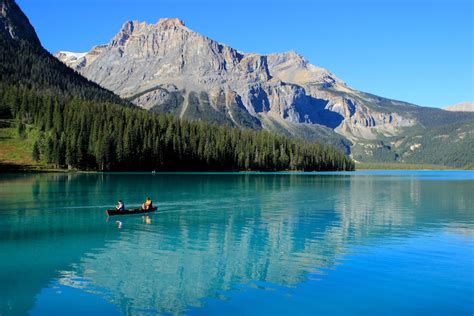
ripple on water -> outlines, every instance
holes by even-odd
[[[382,315],[396,310],[399,314],[460,315],[472,313],[474,290],[473,281],[473,182],[460,175],[415,173],[370,173],[291,175],[168,175],[149,177],[130,175],[108,175],[99,181],[92,175],[77,175],[59,183],[44,175],[22,178],[22,185],[15,185],[23,197],[21,205],[16,201],[16,194],[0,200],[0,247],[7,260],[0,261],[0,279],[7,281],[0,288],[0,314],[9,306],[18,314],[26,314],[23,306],[38,307],[65,302],[65,298],[49,288],[66,293],[68,288],[89,294],[123,314],[160,313],[211,313],[226,311],[242,314],[342,314]],[[128,205],[143,198],[143,191],[159,200],[159,211],[151,215],[151,224],[145,224],[140,216],[121,217],[122,229],[118,228],[113,217],[105,221],[103,204],[114,195],[127,196]],[[85,304],[100,304],[82,297],[73,293]],[[37,260],[32,271],[31,256]]]

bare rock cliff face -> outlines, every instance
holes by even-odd
[[[89,79],[147,109],[171,113],[193,119],[204,119],[219,123],[226,123],[237,126],[255,128],[265,128],[277,131],[283,129],[286,134],[297,135],[299,128],[320,129],[330,129],[343,136],[354,141],[361,139],[375,139],[381,136],[392,136],[401,133],[403,129],[418,124],[415,118],[399,110],[399,106],[415,107],[405,103],[384,99],[362,93],[351,88],[329,71],[311,64],[303,57],[294,52],[266,55],[242,53],[226,45],[221,44],[191,30],[179,19],[162,19],[155,24],[133,21],[126,22],[120,31],[108,44],[97,46],[86,54],[59,52],[55,56]]]

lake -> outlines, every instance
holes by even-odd
[[[83,315],[89,313],[105,315],[146,315],[167,314],[211,315],[473,315],[474,308],[474,171],[361,171],[350,173],[231,173],[209,174],[1,174],[0,182],[0,315]],[[149,195],[160,208],[151,217],[151,223],[145,223],[140,215],[107,218],[105,211],[121,199],[129,206],[139,206]]]

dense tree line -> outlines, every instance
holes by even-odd
[[[452,124],[432,127],[416,131],[399,139],[396,147],[387,142],[381,141],[376,141],[356,144],[352,149],[352,155],[355,160],[373,163],[397,163],[420,164],[428,164],[450,166],[458,168],[462,168],[470,163],[474,161],[474,120],[466,120]]]
[[[25,125],[33,125],[41,131],[33,146],[32,158],[37,160],[41,159],[53,165],[88,170],[295,170],[354,170],[353,161],[330,146],[297,141],[265,132],[238,129],[201,122],[189,122],[170,115],[152,113],[139,109],[112,93],[89,81],[61,63],[38,44],[24,39],[13,40],[0,31],[0,117],[10,117],[19,121],[18,132],[20,136],[25,134]]]
[[[474,120],[470,120],[453,124],[428,129],[421,136],[415,135],[407,139],[400,145],[405,154],[401,157],[405,162],[412,163],[418,163],[421,161],[425,163],[439,164],[461,168],[469,164],[474,162]],[[422,150],[410,150],[410,146],[414,144],[419,144]]]
[[[151,113],[135,108],[122,106],[106,102],[94,102],[60,97],[49,92],[45,93],[9,86],[0,88],[0,102],[4,112],[8,112],[23,124],[32,124],[40,129],[40,136],[35,142],[32,155],[37,159],[44,159],[49,163],[60,167],[99,170],[268,170],[353,170],[354,163],[342,153],[330,146],[297,141],[263,131],[243,130],[226,126],[219,126],[199,121],[193,122],[182,120],[175,116]]]

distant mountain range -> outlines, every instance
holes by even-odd
[[[328,70],[311,64],[302,56],[294,52],[263,55],[252,53],[244,53],[190,30],[180,19],[160,19],[156,24],[133,21],[126,22],[116,36],[108,44],[95,46],[89,53],[57,52],[56,57],[89,79],[150,111],[165,112],[196,120],[203,119],[212,122],[234,126],[268,130],[313,141],[321,141],[335,144],[350,153],[358,161],[383,161],[448,163],[436,155],[428,157],[419,154],[431,149],[425,147],[438,146],[436,139],[425,139],[425,137],[437,137],[436,128],[452,124],[467,125],[467,134],[463,137],[455,133],[449,136],[451,141],[464,143],[473,139],[474,114],[465,114],[418,106],[404,102],[387,99],[353,89]],[[464,151],[458,155],[471,154]]]

